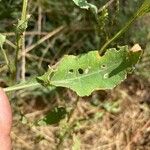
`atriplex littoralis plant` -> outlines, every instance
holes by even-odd
[[[27,82],[21,83],[15,86],[9,87],[4,89],[6,92],[20,89],[32,86],[37,86],[41,85],[48,86],[57,86],[66,87],[71,89],[75,91],[79,96],[83,96],[90,95],[94,90],[101,89],[111,89],[117,85],[126,78],[127,73],[129,69],[132,70],[132,68],[137,62],[140,56],[141,51],[130,51],[127,46],[121,47],[117,50],[113,48],[112,49],[108,49],[104,56],[100,57],[99,53],[104,53],[109,44],[113,41],[119,37],[126,31],[133,21],[146,13],[150,10],[150,0],[145,0],[142,5],[131,19],[116,35],[106,42],[99,52],[97,51],[93,51],[83,55],[75,56],[67,56],[63,57],[61,61],[55,66],[50,67],[46,73],[42,76]],[[16,48],[15,71],[16,76],[17,68],[19,51],[20,51],[24,41],[23,33],[24,33],[27,27],[28,16],[26,12],[27,6],[27,0],[24,0],[21,20],[19,21],[16,32]],[[84,9],[90,9],[96,16],[98,12],[97,7],[89,3],[85,0],[73,0],[76,5]],[[1,47],[4,57],[9,69],[9,65],[8,60],[2,47],[5,38],[3,36],[3,42],[1,42]]]

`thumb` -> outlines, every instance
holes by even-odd
[[[4,91],[2,91],[4,90],[0,88],[0,150],[9,150],[11,149],[11,145],[10,136],[9,136],[11,131],[12,121],[12,113],[10,104],[8,99]]]
[[[12,113],[10,104],[8,99],[4,91],[2,91],[4,90],[0,88],[0,132],[1,130],[0,134],[9,134],[11,129],[12,121]]]

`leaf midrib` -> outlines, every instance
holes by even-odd
[[[109,69],[114,67],[119,65],[117,64],[119,63],[114,63],[116,64],[109,66],[111,67],[108,67],[105,69],[100,70],[96,71],[93,72],[88,74],[84,74],[80,76],[76,77],[63,80],[54,80],[53,82],[51,78],[51,82],[50,80],[51,84],[55,84],[54,85],[56,84],[69,83],[70,81],[77,80],[77,79],[80,80],[83,78],[85,78],[89,76],[91,76],[95,74],[97,74],[101,72],[103,72],[109,70]],[[54,73],[54,75],[55,75],[55,74]],[[53,78],[53,77],[52,76],[52,78]]]

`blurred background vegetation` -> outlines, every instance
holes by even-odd
[[[28,25],[25,44],[26,44],[26,49],[30,50],[26,54],[26,70],[25,74],[27,79],[44,73],[47,69],[49,65],[53,65],[66,54],[73,54],[75,55],[87,52],[93,50],[99,50],[107,40],[120,30],[131,17],[143,1],[144,0],[95,0],[89,1],[96,5],[100,12],[96,19],[94,15],[90,11],[82,10],[75,5],[72,0],[29,0],[28,5],[28,13],[31,14]],[[69,110],[72,108],[76,95],[70,90],[59,88],[53,90],[42,88],[33,88],[19,91],[12,95],[12,103],[14,114],[14,126],[12,136],[15,149],[46,149],[50,143],[53,144],[51,149],[55,149],[55,145],[57,145],[59,126],[50,127],[49,131],[40,128],[35,131],[29,127],[29,122],[26,128],[22,127],[26,117],[30,120],[34,120],[41,116],[56,106],[63,106]],[[150,13],[139,19],[130,27],[128,31],[117,40],[111,43],[110,47],[116,47],[119,45],[128,45],[131,47],[137,43],[144,49],[144,53],[140,63],[136,66],[136,70],[134,74],[130,76],[128,80],[123,83],[128,86],[124,89],[130,92],[131,89],[131,96],[137,93],[133,91],[138,89],[137,84],[144,87],[149,87],[150,73]],[[117,108],[112,108],[116,106],[116,100],[114,105],[113,99],[120,100],[118,93],[100,91],[94,94],[90,97],[82,98],[83,108],[79,111],[85,110],[81,118],[87,120],[87,122],[77,126],[76,132],[77,134],[79,129],[90,124],[89,118],[100,118],[103,114],[97,112],[97,109],[104,109],[109,112],[117,110],[119,104],[117,102]],[[0,32],[6,35],[8,40],[15,44],[15,29],[17,22],[21,15],[22,5],[22,0],[0,0]],[[4,69],[0,73],[0,86],[5,87],[9,85],[10,83],[9,73]],[[15,58],[15,52],[11,45],[13,44],[5,44],[5,48],[11,59]],[[72,139],[75,144],[74,146],[74,150],[81,141],[76,137],[75,131],[72,135]],[[2,56],[0,53],[0,66],[4,66],[4,61]],[[106,99],[111,101],[103,105],[100,102]],[[46,144],[40,143],[44,138],[48,141]],[[38,44],[39,40],[44,37],[47,39]],[[50,135],[47,139],[45,131]],[[108,4],[107,8],[102,7],[106,4]],[[97,108],[93,112],[93,106]],[[64,146],[68,146],[69,140]],[[29,135],[23,132],[29,132]],[[35,132],[34,138],[32,132]],[[17,136],[23,137],[18,139]],[[123,87],[119,87],[119,91]],[[146,96],[148,94],[146,88]],[[89,145],[89,149],[93,149]],[[51,36],[47,37],[48,33]],[[89,115],[91,109],[91,116]],[[83,150],[85,147],[83,143]],[[104,150],[108,148],[101,148]],[[20,64],[20,70],[22,69]]]
[[[43,73],[47,67],[49,63],[53,63],[63,56],[65,54],[77,54],[85,52],[92,50],[100,49],[107,40],[111,37],[124,26],[126,22],[130,19],[139,6],[143,0],[136,0],[128,1],[130,0],[121,1],[117,0],[112,2],[106,9],[102,9],[106,2],[105,0],[101,0],[100,2],[96,0],[91,2],[98,7],[100,12],[97,21],[90,11],[82,10],[75,6],[71,0],[58,1],[58,0],[51,1],[45,0],[33,0],[29,2],[29,6],[28,11],[31,16],[28,26],[27,32],[34,32],[27,34],[26,43],[26,47],[32,46],[30,44],[35,44],[42,36],[49,32],[53,31],[62,26],[65,29],[55,36],[45,41],[41,44],[35,47],[27,56],[26,70],[31,75],[39,73]],[[118,45],[127,45],[131,46],[138,42],[144,50],[148,42],[149,26],[149,16],[146,16],[135,22],[133,26],[118,40],[112,43],[109,47],[115,47]],[[4,32],[6,33],[15,31],[15,26],[17,22],[21,15],[22,1],[16,0],[0,0],[0,32]],[[44,55],[44,58],[50,61],[44,61],[39,65],[36,58],[40,57]],[[7,38],[14,43],[15,36],[8,34]],[[13,56],[13,52],[9,46],[9,50]],[[33,65],[29,65],[31,61]]]

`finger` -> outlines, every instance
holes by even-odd
[[[4,91],[0,88],[0,150],[11,150],[12,148],[11,143],[10,134],[12,123],[12,113],[10,104],[8,99]]]
[[[2,136],[8,135],[10,134],[12,123],[12,113],[10,104],[8,99],[4,91],[2,91],[4,90],[0,88],[0,136],[4,135]]]
[[[0,150],[11,150],[12,148],[10,136],[5,136],[7,137],[0,137]]]

